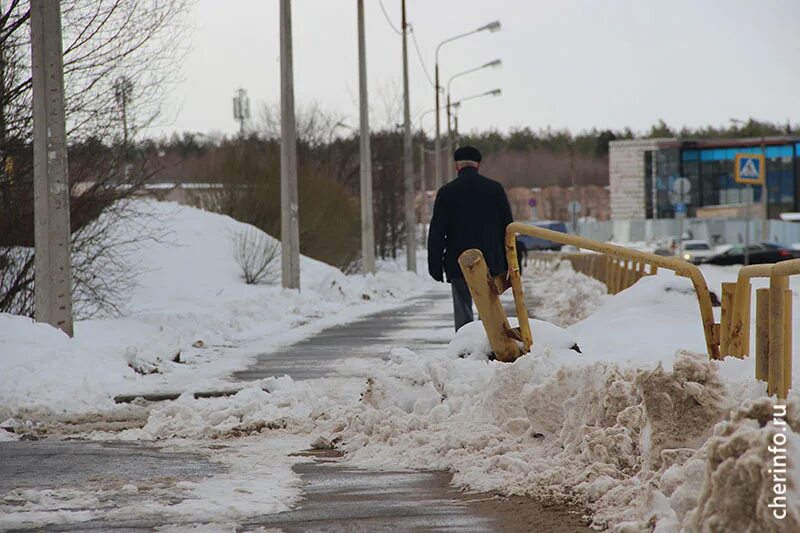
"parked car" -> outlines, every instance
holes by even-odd
[[[748,246],[749,258],[749,264],[765,264],[774,263],[786,260],[800,258],[800,251],[791,249],[775,243],[768,243],[764,242]],[[735,245],[726,251],[708,258],[702,261],[703,264],[724,265],[731,265],[744,264],[744,246]]]
[[[518,241],[522,242],[528,250],[552,250],[556,251],[561,250],[562,244],[539,238],[526,235],[518,235],[517,237]],[[532,223],[532,225],[563,233],[568,233],[567,229],[564,223],[559,221],[538,221]]]
[[[683,253],[682,258],[695,264],[699,264],[705,259],[709,258],[717,254],[707,241],[703,240],[685,240],[683,243]]]

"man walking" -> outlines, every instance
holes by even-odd
[[[457,261],[461,253],[468,249],[475,248],[481,250],[491,274],[496,276],[507,271],[504,242],[505,228],[512,220],[511,209],[504,188],[500,183],[483,176],[478,172],[481,159],[481,153],[474,147],[464,145],[453,153],[458,177],[440,188],[435,200],[428,238],[428,262],[429,274],[437,281],[444,281],[443,271],[451,287],[453,297],[455,326],[456,331],[465,324],[473,321],[472,300],[470,292]]]

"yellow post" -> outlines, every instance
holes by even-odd
[[[602,278],[601,272],[602,257],[598,254],[593,254],[591,261],[591,276],[595,279],[601,282]]]
[[[512,234],[509,240],[509,235],[507,232],[505,244],[506,258],[509,265],[512,265],[508,272],[508,281],[512,289],[519,326],[519,333],[520,339],[523,345],[523,353],[527,353],[530,351],[533,341],[527,310],[525,304],[520,272],[518,267],[513,267],[515,264],[512,259],[517,256],[516,247],[516,240]]]
[[[720,355],[723,357],[729,354],[729,343],[731,324],[731,316],[736,286],[736,282],[722,282],[720,329]]]
[[[769,289],[765,288],[756,290],[756,375],[756,379],[767,382],[769,373]]]
[[[729,354],[739,357],[748,356],[750,347],[750,324],[751,288],[750,279],[754,277],[770,277],[774,265],[750,265],[740,269],[737,278],[737,284],[731,323],[731,334],[729,346]]]
[[[500,301],[494,281],[491,277],[486,263],[482,254],[479,249],[469,249],[462,253],[458,261],[479,313],[479,316],[497,360],[504,362],[512,362],[523,354],[516,341],[509,336],[511,329]],[[516,265],[516,253],[512,261],[509,257],[509,265]],[[515,271],[519,277],[518,264],[510,271]]]
[[[621,277],[620,290],[623,291],[629,287],[630,275],[630,261],[625,260],[621,262],[622,268],[622,273]]]
[[[786,399],[791,388],[792,384],[792,303],[793,291],[787,288],[783,292],[783,305],[784,309],[783,314],[784,319],[783,326],[783,381],[781,398]]]
[[[635,281],[635,264],[633,260],[629,261],[626,261],[626,280],[625,287],[626,289],[632,286]]]
[[[624,268],[626,267],[626,260],[621,260],[617,266],[617,270],[615,282],[616,288],[616,293],[622,292],[625,288],[623,282],[624,284],[624,278],[625,272]]]
[[[770,290],[769,303],[770,307],[769,318],[769,364],[768,395],[777,394],[780,398],[784,388],[784,315],[784,292],[788,286],[787,278],[782,276],[772,276],[770,280]]]

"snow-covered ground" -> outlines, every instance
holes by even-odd
[[[145,224],[156,229],[159,239],[145,239],[127,250],[127,260],[139,276],[120,317],[76,321],[72,340],[58,330],[23,317],[0,313],[0,342],[3,370],[0,374],[0,421],[21,411],[82,412],[112,408],[115,394],[212,389],[224,385],[229,372],[243,367],[254,355],[303,338],[332,325],[343,323],[365,314],[390,307],[431,287],[432,281],[400,270],[394,263],[384,264],[376,275],[344,275],[337,269],[306,257],[301,257],[301,291],[285,291],[276,283],[269,285],[245,285],[233,251],[236,234],[246,229],[257,230],[231,218],[175,204],[148,201],[136,212],[145,214],[147,220],[127,220],[119,232],[134,234]]]
[[[172,436],[199,438],[228,433],[240,427],[280,425],[282,432],[308,436],[308,444],[339,447],[352,465],[371,468],[434,468],[454,471],[454,482],[472,490],[534,495],[588,506],[596,526],[621,531],[704,531],[713,523],[718,531],[794,531],[800,523],[800,477],[793,462],[789,472],[788,516],[781,522],[770,518],[772,437],[781,427],[773,423],[773,401],[763,396],[764,386],[753,379],[753,359],[710,362],[705,354],[696,301],[687,282],[668,273],[644,280],[615,297],[597,297],[598,283],[563,266],[559,271],[533,276],[528,285],[559,283],[570,289],[551,293],[553,307],[569,308],[567,301],[594,300],[596,308],[584,319],[562,330],[551,324],[533,321],[534,351],[511,365],[486,360],[487,343],[479,327],[465,327],[442,353],[422,356],[398,345],[387,361],[355,359],[340,369],[341,377],[299,382],[284,377],[264,384],[268,394],[255,387],[227,400],[189,400],[155,410],[144,429],[125,432],[120,438],[148,439]],[[786,417],[788,457],[800,454],[800,395],[792,392]],[[582,355],[568,348],[577,339]]]
[[[612,297],[602,285],[562,264],[554,270],[527,274],[526,289],[533,297],[533,321],[534,351],[511,364],[487,360],[488,344],[479,324],[464,327],[445,349],[419,354],[405,347],[401,337],[387,359],[350,359],[333,376],[299,382],[285,376],[266,379],[228,398],[195,399],[190,395],[153,407],[143,428],[87,434],[87,438],[153,441],[170,449],[201,449],[222,438],[231,448],[217,457],[233,470],[181,488],[191,501],[170,511],[202,521],[279,510],[298,500],[300,490],[289,453],[307,446],[344,450],[346,462],[359,467],[445,469],[454,472],[454,483],[471,490],[533,495],[588,507],[597,527],[621,532],[800,531],[800,473],[795,458],[800,452],[800,392],[791,392],[783,427],[774,421],[773,402],[754,378],[754,358],[708,361],[696,299],[689,281],[663,271]],[[0,377],[1,406],[55,408],[65,393],[74,394],[60,404],[70,409],[105,408],[112,392],[200,382],[212,383],[258,350],[307,335],[326,320],[345,322],[356,313],[397,302],[397,293],[431,289],[416,276],[348,277],[317,263],[304,261],[305,289],[299,294],[272,287],[243,286],[227,254],[198,257],[187,262],[196,266],[219,260],[215,275],[198,279],[171,272],[143,281],[144,292],[113,336],[100,320],[80,325],[74,342],[21,318],[0,318],[0,338],[20,363],[13,378]],[[39,511],[39,524],[91,494],[77,493],[57,499],[35,491],[0,500],[0,513],[10,513],[20,523]],[[788,471],[787,517],[780,521],[771,518],[774,480],[772,442],[778,432],[786,436]],[[229,240],[221,227],[237,227],[232,220],[180,208],[185,234],[212,216],[215,221],[187,242],[221,250]],[[702,267],[712,290],[735,278],[736,268]],[[241,505],[227,510],[211,505],[216,501],[233,501],[240,491],[271,491],[269,502],[243,497]],[[150,260],[169,271],[182,248],[154,250]],[[125,369],[138,358],[159,368],[162,373],[145,377]],[[187,354],[189,363],[169,363],[173,347]],[[70,356],[55,371],[49,368],[58,349]],[[418,338],[433,335],[422,327],[405,335]],[[50,386],[52,394],[17,382]],[[800,335],[795,336],[794,355],[800,354]],[[800,279],[791,286],[800,293]],[[204,348],[190,348],[202,339]],[[164,506],[154,501],[153,513]]]

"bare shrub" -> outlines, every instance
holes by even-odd
[[[280,243],[258,229],[252,228],[245,228],[234,235],[234,257],[241,270],[243,278],[247,284],[272,283],[276,281],[279,273]]]

